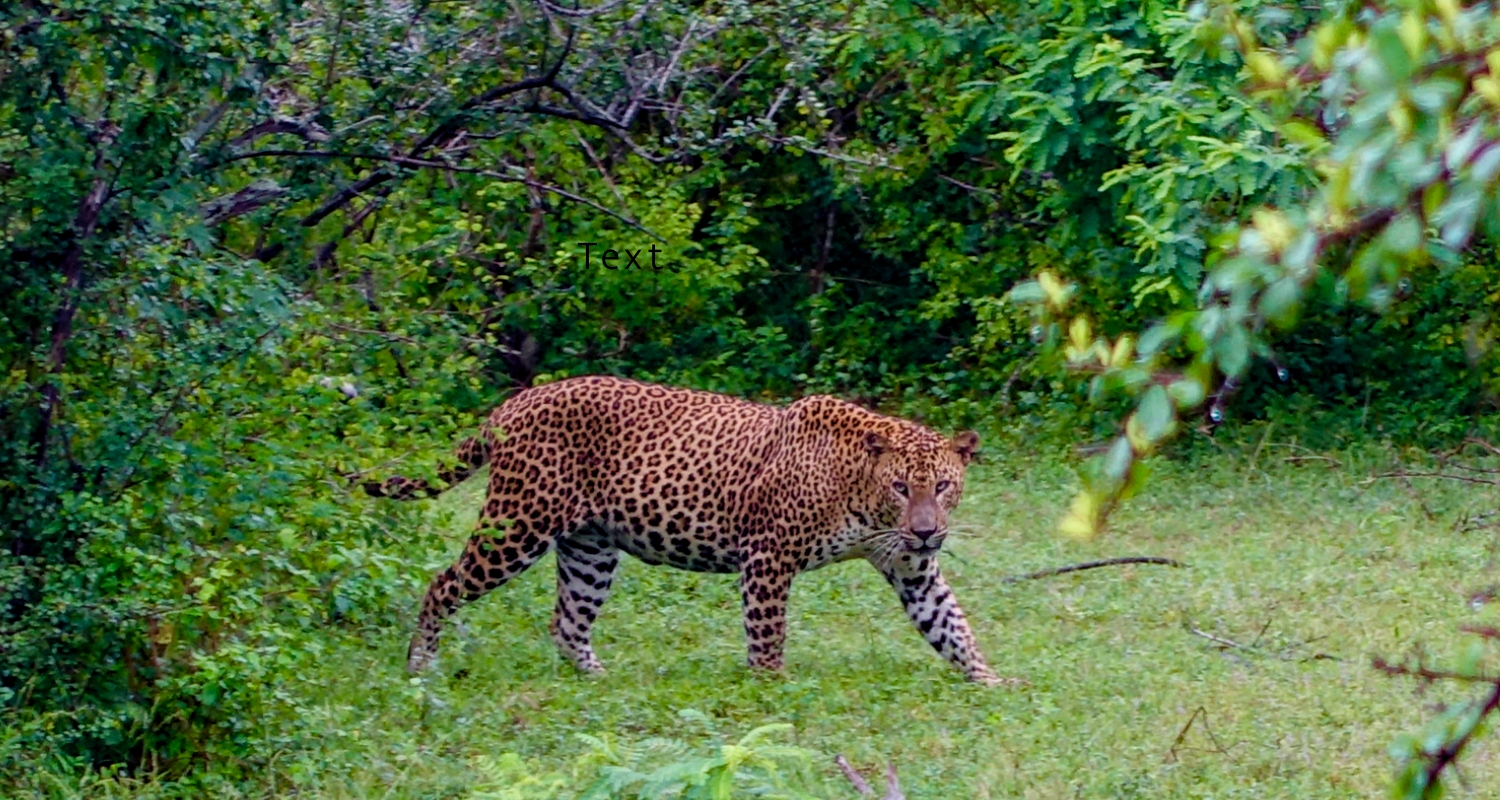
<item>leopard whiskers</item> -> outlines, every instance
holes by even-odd
[[[871,547],[868,557],[871,561],[879,565],[888,565],[903,546],[901,532],[897,529],[886,529],[888,530],[876,531],[866,542]]]
[[[899,542],[893,541],[889,541],[881,544],[871,555],[870,560],[883,569],[889,567],[893,562],[900,547]]]

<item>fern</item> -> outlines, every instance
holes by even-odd
[[[480,756],[475,759],[476,768],[484,778],[483,782],[471,789],[469,800],[554,800],[562,795],[569,782],[564,776],[556,773],[541,773],[515,753],[505,753],[498,757]]]
[[[589,746],[589,752],[580,759],[580,764],[593,765],[599,775],[578,800],[729,800],[737,795],[794,800],[817,800],[804,789],[814,752],[797,746],[768,743],[770,737],[791,731],[792,726],[777,722],[755,728],[735,742],[719,744],[711,755],[693,755],[693,748],[677,739],[650,738],[635,744],[614,742],[609,736],[578,734],[577,738]],[[696,722],[712,732],[712,724],[703,713],[688,709],[679,714],[687,721]]]

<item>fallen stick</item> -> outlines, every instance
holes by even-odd
[[[1184,628],[1191,634],[1205,639],[1223,648],[1232,648],[1242,650],[1252,654],[1292,662],[1304,662],[1314,660],[1326,660],[1343,661],[1339,657],[1318,651],[1304,658],[1298,658],[1289,654],[1291,650],[1305,646],[1323,637],[1316,637],[1291,646],[1279,652],[1272,652],[1252,644],[1248,645],[1188,625]],[[1259,634],[1256,641],[1259,642]]]
[[[1308,461],[1321,461],[1329,464],[1331,468],[1337,468],[1343,466],[1341,462],[1336,459],[1330,457],[1318,455],[1293,455],[1282,458],[1285,463],[1299,464]]]
[[[842,754],[838,754],[834,759],[835,763],[850,782],[861,797],[874,797],[874,791],[860,773],[856,770],[852,766]]]
[[[1199,629],[1189,627],[1189,632],[1196,635],[1223,646],[1254,651],[1258,652],[1257,648],[1251,645],[1247,645],[1203,631]]]
[[[1362,485],[1367,485],[1379,479],[1392,478],[1434,478],[1458,481],[1468,483],[1484,485],[1500,485],[1500,481],[1460,475],[1454,475],[1435,472],[1413,472],[1399,471],[1373,475],[1359,483]]]
[[[1001,579],[1001,583],[1013,583],[1050,577],[1075,572],[1109,566],[1132,564],[1155,564],[1181,568],[1188,565],[1172,559],[1160,557],[1133,556],[1107,559],[1042,570],[1026,574],[1007,576]]]
[[[862,798],[873,798],[875,794],[874,790],[858,771],[851,765],[843,755],[839,754],[834,758],[835,763],[851,783]],[[906,796],[900,787],[894,763],[888,763],[886,777],[886,792],[882,800],[906,800]]]

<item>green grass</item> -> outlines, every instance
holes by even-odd
[[[943,565],[994,668],[1030,682],[1024,689],[987,689],[967,684],[923,642],[876,571],[859,561],[799,577],[793,592],[785,677],[756,675],[745,669],[735,578],[652,568],[628,559],[594,635],[608,674],[582,678],[556,654],[547,633],[554,579],[551,558],[459,614],[465,631],[448,630],[440,675],[424,683],[403,673],[407,627],[345,632],[329,641],[318,670],[290,690],[314,698],[304,724],[320,741],[315,748],[286,755],[266,777],[268,791],[325,797],[460,797],[481,778],[475,757],[516,751],[537,769],[567,773],[585,748],[574,733],[678,737],[703,746],[719,740],[683,722],[679,709],[702,710],[725,739],[772,720],[792,723],[795,743],[827,756],[815,764],[825,797],[855,797],[830,762],[840,752],[869,774],[894,761],[910,798],[1230,797],[1369,797],[1383,791],[1393,768],[1385,749],[1399,732],[1418,730],[1437,700],[1464,698],[1462,688],[1439,687],[1418,698],[1411,683],[1372,670],[1371,655],[1401,656],[1420,643],[1441,657],[1459,649],[1462,624],[1495,620],[1494,612],[1467,604],[1470,593],[1495,581],[1496,531],[1455,531],[1460,514],[1494,509],[1495,493],[1457,484],[1418,487],[1434,518],[1399,481],[1361,481],[1389,465],[1390,451],[1334,454],[1343,462],[1285,462],[1289,448],[1252,443],[1241,450],[1160,466],[1147,491],[1120,512],[1105,537],[1083,545],[1051,533],[1075,483],[1070,472],[1048,459],[998,455],[974,469],[959,520],[970,529],[951,542]],[[1179,558],[1191,567],[1126,566],[1006,585],[1000,576],[1108,556],[1138,554]],[[432,517],[452,530],[449,551],[426,555],[433,570],[456,554],[482,487],[476,479],[443,498]],[[1464,764],[1474,797],[1500,779],[1494,740],[1481,740]],[[1189,627],[1257,648],[1220,648]]]

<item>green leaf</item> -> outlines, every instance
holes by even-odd
[[[1317,152],[1329,145],[1320,128],[1305,120],[1294,118],[1282,124],[1281,131],[1292,141],[1313,152]]]
[[[1141,337],[1137,349],[1141,357],[1150,357],[1175,341],[1181,334],[1181,325],[1179,321],[1172,320],[1158,323],[1149,328]]]
[[[1196,380],[1189,377],[1171,383],[1167,388],[1169,394],[1179,408],[1193,408],[1202,403],[1206,394],[1203,385]]]
[[[1390,83],[1400,83],[1409,79],[1413,71],[1414,65],[1411,57],[1398,32],[1399,20],[1392,15],[1383,18],[1371,28],[1369,36],[1369,46],[1372,54],[1380,63],[1384,79]]]
[[[1129,441],[1126,437],[1122,436],[1116,439],[1106,455],[1104,462],[1104,474],[1112,481],[1123,481],[1130,469],[1135,456]]]
[[[1046,294],[1039,282],[1035,280],[1028,280],[1018,284],[1009,291],[1007,295],[1011,302],[1021,305],[1039,304],[1045,302],[1047,298]]]
[[[1245,329],[1234,324],[1222,333],[1215,343],[1215,352],[1217,363],[1225,375],[1232,377],[1240,377],[1247,366],[1250,354],[1249,338]]]
[[[1174,407],[1166,389],[1159,385],[1153,385],[1143,396],[1137,411],[1143,434],[1153,442],[1160,440],[1173,424],[1175,417]]]
[[[1271,323],[1284,330],[1290,328],[1295,324],[1300,306],[1302,289],[1295,279],[1288,277],[1277,281],[1267,288],[1260,300],[1260,310]]]

